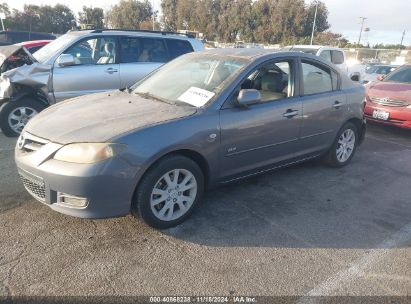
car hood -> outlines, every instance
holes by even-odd
[[[37,62],[36,60],[30,53],[26,48],[20,45],[9,45],[7,46],[1,46],[0,49],[0,69],[1,73],[5,72],[10,69],[18,67],[18,65],[12,65],[11,68],[6,69],[6,68],[2,66],[4,65],[7,60],[12,58],[15,55],[19,53],[23,52],[26,57],[24,61],[23,59],[20,64],[22,65],[25,64],[31,64]]]
[[[377,82],[373,83],[367,87],[367,93],[369,97],[386,98],[386,97],[391,99],[398,100],[402,100],[411,103],[411,84],[398,83],[392,82],[387,82],[383,81],[381,82]]]
[[[116,92],[100,93],[79,97],[62,102],[46,109],[29,121],[24,131],[37,136],[59,144],[66,144],[76,142],[105,142],[113,138],[129,131],[155,124],[191,115],[196,112],[196,108],[189,106],[174,105],[151,99],[147,99],[125,91],[114,91]]]

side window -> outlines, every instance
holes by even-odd
[[[35,46],[28,49],[28,51],[32,54],[37,51],[44,46]]]
[[[173,59],[187,53],[193,52],[193,49],[190,43],[187,41],[179,39],[166,39],[167,48],[168,48],[170,56],[170,59]]]
[[[75,65],[94,65],[111,64],[116,63],[116,56],[117,58],[116,49],[116,38],[112,37],[101,37],[97,38],[92,38],[87,40],[83,40],[75,44],[68,49],[63,53],[70,54],[74,57]]]
[[[332,52],[331,50],[332,56],[332,63],[337,64],[343,64],[344,62],[344,55],[342,51],[333,50]]]
[[[268,102],[287,98],[293,96],[292,83],[292,77],[291,73],[292,69],[292,63],[289,61],[281,61],[277,62],[271,62],[260,67],[249,74],[235,91],[229,101],[229,105],[234,105],[237,99],[240,90],[245,89],[254,89],[260,91],[261,97],[261,102]]]
[[[141,38],[141,51],[138,58],[138,62],[147,62],[164,63],[169,60],[167,51],[165,47],[164,40],[161,38]]]
[[[306,62],[302,62],[302,71],[304,91],[304,95],[308,95],[326,92],[333,91],[333,81],[331,71],[327,68],[311,63]]]
[[[120,63],[132,63],[137,62],[139,61],[139,57],[141,53],[143,45],[141,39],[142,38],[134,37],[121,37],[120,40]]]
[[[319,56],[324,59],[328,61],[329,62],[331,62],[332,61],[331,56],[331,51],[329,51],[325,50],[321,52]]]

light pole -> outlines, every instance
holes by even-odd
[[[155,15],[154,4],[154,0],[152,0],[152,29],[154,32],[155,28]]]
[[[6,17],[4,13],[0,13],[0,18],[3,31],[5,30],[3,19],[7,18]]]
[[[365,17],[360,17],[358,18],[362,19],[360,32],[358,42],[357,44],[360,45],[361,38],[363,30],[364,22],[367,18]]]
[[[403,41],[403,40],[405,36],[405,29],[402,34],[402,36],[400,44],[400,51],[402,49]]]
[[[310,45],[314,44],[313,43],[314,34],[315,30],[316,20],[317,12],[318,8],[319,0],[317,0],[316,3],[314,18],[313,23],[311,38]]]

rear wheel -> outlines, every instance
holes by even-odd
[[[172,155],[164,158],[150,168],[142,179],[137,189],[132,206],[132,214],[141,216],[146,223],[155,228],[162,229],[173,227],[184,221],[192,212],[194,208],[201,198],[204,190],[204,176],[199,166],[192,160],[186,157],[178,155]]]
[[[338,134],[331,148],[325,157],[325,160],[328,165],[335,167],[342,167],[347,165],[351,160],[355,153],[358,143],[359,138],[358,133],[357,127],[351,122],[347,122],[341,129]]]
[[[11,101],[4,103],[0,109],[0,127],[2,131],[6,136],[11,137],[15,137],[19,135],[27,123],[32,118],[46,107],[38,101],[26,97],[16,101]]]

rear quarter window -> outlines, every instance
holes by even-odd
[[[170,59],[173,59],[187,53],[193,52],[194,51],[191,45],[188,41],[184,40],[176,39],[165,39],[170,56]]]

